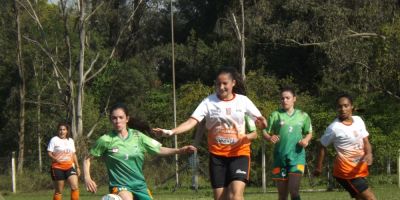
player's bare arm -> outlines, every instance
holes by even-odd
[[[188,154],[193,153],[197,151],[197,148],[191,145],[187,145],[177,149],[173,148],[163,147],[160,148],[160,152],[157,154],[163,156],[178,154]]]
[[[87,191],[94,193],[98,192],[97,191],[97,185],[92,179],[90,173],[90,169],[91,159],[93,159],[93,156],[89,156],[91,155],[87,156],[86,156],[83,162],[84,175],[84,179]]]
[[[326,147],[320,144],[319,150],[317,158],[317,162],[315,167],[313,175],[314,174],[315,176],[319,176],[322,172],[323,161],[326,153],[327,149]]]
[[[158,136],[170,136],[180,134],[190,130],[191,129],[197,125],[198,121],[192,118],[189,118],[189,119],[182,123],[177,127],[171,130],[159,128],[154,128],[152,129],[154,133]]]
[[[366,138],[363,138],[364,148],[365,154],[363,160],[364,161],[369,165],[372,165],[373,162],[372,147],[368,139],[368,137],[364,137]]]

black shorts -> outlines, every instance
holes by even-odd
[[[358,178],[350,179],[343,179],[335,177],[335,178],[338,182],[344,188],[350,193],[351,197],[356,198],[357,195],[363,192],[368,189],[368,185],[366,179],[362,177]]]
[[[250,156],[226,157],[210,154],[209,166],[210,176],[212,188],[218,188],[227,187],[232,181],[237,180],[247,183],[249,179],[250,169]]]
[[[73,175],[77,175],[76,169],[72,167],[70,169],[64,170],[59,169],[51,168],[50,173],[53,181],[64,180],[68,179],[69,176]]]

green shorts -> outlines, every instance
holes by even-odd
[[[272,171],[272,179],[275,180],[288,180],[288,178],[289,174],[298,175],[298,176],[302,176],[304,172],[305,165],[301,164],[296,164],[298,165],[293,165],[282,167],[274,167]]]
[[[117,194],[122,191],[128,191],[132,193],[133,197],[134,200],[153,200],[152,194],[151,193],[149,189],[139,190],[137,190],[133,191],[125,187],[116,187],[110,186],[109,189],[111,194]]]

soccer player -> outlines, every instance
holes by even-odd
[[[54,183],[55,191],[53,196],[53,200],[62,200],[62,193],[64,188],[65,180],[69,183],[71,190],[71,200],[79,200],[78,176],[80,175],[80,170],[77,158],[75,152],[75,147],[73,139],[69,137],[69,125],[65,123],[58,123],[58,136],[54,136],[50,141],[47,149],[49,157],[52,159],[51,170],[51,176]]]
[[[110,108],[110,117],[114,130],[100,137],[95,144],[90,150],[90,155],[86,156],[84,162],[84,178],[87,190],[93,192],[97,192],[97,185],[92,179],[90,173],[90,161],[95,157],[102,157],[105,162],[109,178],[109,187],[110,193],[119,195],[124,200],[151,200],[152,196],[148,188],[143,174],[142,167],[144,160],[144,154],[147,153],[161,155],[167,155],[189,153],[196,151],[195,146],[185,146],[178,149],[162,147],[160,143],[137,130],[128,128],[129,115],[127,107],[123,104],[119,103]]]
[[[363,120],[358,116],[352,116],[354,110],[352,97],[348,95],[342,95],[337,98],[336,102],[338,115],[336,119],[329,125],[324,134],[320,139],[321,145],[319,152],[316,168],[314,172],[315,175],[320,175],[322,170],[323,160],[327,150],[326,148],[329,144],[333,144],[337,153],[334,165],[333,175],[338,182],[349,192],[352,198],[367,200],[376,200],[375,196],[369,188],[365,177],[368,177],[368,165],[371,165],[373,160],[372,153],[372,148],[368,138],[369,133],[367,131]]]
[[[293,88],[286,87],[281,89],[281,108],[270,114],[267,127],[263,132],[264,139],[274,144],[272,178],[276,183],[278,191],[279,200],[287,200],[289,192],[292,200],[300,200],[299,189],[301,178],[304,172],[305,164],[305,149],[308,145],[312,137],[312,127],[310,118],[308,114],[298,109],[294,108],[296,100],[296,94]]]
[[[245,186],[249,179],[250,167],[250,148],[251,140],[258,136],[254,129],[248,131],[252,133],[246,134],[246,115],[250,117],[253,122],[255,119],[258,126],[266,127],[266,121],[260,112],[248,97],[244,96],[244,87],[242,78],[235,68],[227,67],[219,70],[216,80],[216,93],[212,94],[204,99],[198,106],[189,119],[173,129],[169,130],[158,128],[153,130],[158,134],[169,136],[182,133],[191,129],[204,119],[207,131],[208,149],[210,153],[209,167],[211,184],[212,186],[215,200],[229,199],[236,200],[242,200]]]

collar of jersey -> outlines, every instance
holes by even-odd
[[[225,100],[219,98],[217,94],[216,95],[219,100],[222,101],[226,102],[231,101],[235,99],[236,95],[237,94],[233,93],[232,92],[233,96],[231,99]]]
[[[280,111],[285,113],[288,117],[293,117],[297,111],[297,110],[295,107],[292,114],[290,116],[287,112],[287,111],[282,108],[281,107]]]
[[[129,139],[133,133],[133,130],[128,128],[127,127],[128,135],[125,139],[123,139],[119,137],[117,132],[114,130],[113,131],[114,136],[115,135],[123,141],[125,141]]]

